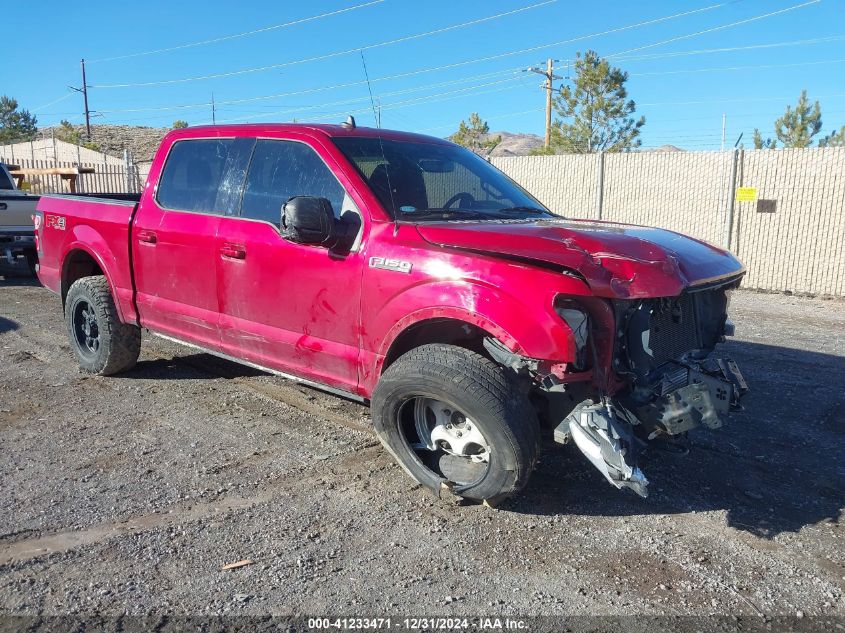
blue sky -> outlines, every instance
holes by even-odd
[[[5,62],[0,63],[0,92],[14,96],[46,126],[63,118],[82,123],[82,97],[66,88],[81,85],[79,59],[87,58],[90,108],[97,113],[91,122],[168,126],[177,118],[193,124],[210,123],[212,93],[219,121],[341,121],[352,111],[362,125],[374,122],[359,49],[363,48],[373,92],[382,106],[382,126],[446,136],[471,112],[478,111],[493,129],[542,134],[544,98],[539,76],[520,71],[549,57],[561,60],[557,72],[566,76],[565,60],[590,47],[630,73],[629,93],[647,119],[642,142],[648,147],[670,143],[689,149],[717,149],[720,145],[722,113],[727,115],[728,146],[743,132],[747,146],[754,126],[771,135],[772,123],[803,89],[821,102],[825,133],[845,124],[845,0],[721,0],[572,2],[567,0],[316,0],[310,2],[152,1],[141,3],[90,1],[69,12],[67,3],[41,2],[37,26],[4,31]],[[135,54],[239,34],[334,12],[326,17],[197,46],[140,55]],[[784,9],[779,15],[754,19]]]

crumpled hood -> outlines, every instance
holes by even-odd
[[[639,298],[677,295],[689,287],[740,275],[745,272],[743,265],[729,252],[696,239],[668,230],[613,223],[562,219],[523,221],[482,222],[446,222],[416,225],[423,239],[436,245],[543,262],[567,268],[583,276],[597,296],[620,298]]]

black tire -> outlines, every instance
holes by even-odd
[[[71,345],[74,350],[81,368],[87,372],[103,375],[112,375],[131,369],[136,363],[140,352],[141,332],[139,327],[121,322],[105,276],[90,276],[78,279],[71,286],[66,297],[65,306],[65,319]]]
[[[37,276],[37,268],[36,268],[38,261],[37,255],[34,251],[30,251],[25,253],[25,257],[29,271],[32,276]]]
[[[442,344],[430,344],[413,349],[402,356],[383,373],[372,398],[372,417],[376,433],[383,444],[405,470],[418,482],[439,493],[444,485],[461,497],[495,504],[524,488],[534,467],[538,453],[540,431],[536,413],[527,398],[507,371],[479,354],[463,348]],[[430,398],[452,406],[475,424],[490,447],[486,470],[478,480],[458,483],[449,480],[432,465],[427,453],[419,448],[419,437],[409,440],[408,404],[420,398]],[[412,448],[412,442],[417,444],[417,449]]]

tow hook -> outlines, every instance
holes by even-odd
[[[585,456],[605,477],[616,488],[629,488],[642,497],[647,497],[648,480],[636,464],[636,441],[629,429],[629,425],[618,418],[610,402],[595,403],[589,400],[577,406],[555,429],[555,442],[566,443],[570,437]]]

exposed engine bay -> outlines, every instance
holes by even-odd
[[[626,385],[613,393],[590,393],[571,409],[572,385],[549,388],[549,395],[555,398],[555,391],[570,392],[570,412],[555,426],[555,441],[563,443],[573,442],[596,468],[617,488],[628,488],[646,497],[648,480],[638,466],[638,456],[649,442],[676,438],[699,426],[715,429],[723,425],[727,413],[740,408],[740,399],[749,389],[735,362],[716,353],[716,346],[733,333],[733,326],[727,317],[730,289],[736,286],[736,281],[718,287],[689,291],[674,297],[613,302],[616,323],[613,371]]]

